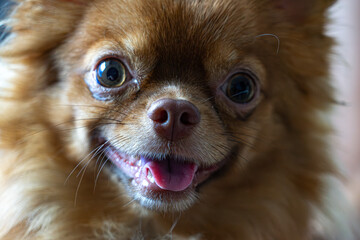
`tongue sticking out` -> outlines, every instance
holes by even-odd
[[[149,170],[153,176],[155,180],[156,185],[162,189],[172,191],[182,191],[189,187],[193,180],[197,167],[194,163],[186,163],[182,162],[182,163],[176,161],[172,159],[168,159],[157,161],[146,159],[142,159],[145,164],[143,168],[145,171]]]

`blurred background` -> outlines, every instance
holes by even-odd
[[[348,193],[350,198],[360,211],[360,43],[360,0],[339,0],[331,9],[329,13],[332,21],[328,28],[328,34],[335,37],[337,41],[337,45],[332,56],[332,76],[334,80],[334,85],[337,91],[337,100],[342,103],[335,107],[333,117],[335,128],[335,133],[333,139],[333,148],[335,156],[339,158],[344,164],[344,170],[348,178],[346,181]]]

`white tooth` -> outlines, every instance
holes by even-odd
[[[144,179],[142,182],[143,187],[144,186],[148,186],[150,184]]]
[[[140,177],[140,171],[138,171],[135,173],[135,177],[138,178]]]
[[[136,166],[141,166],[141,159],[139,158],[136,163],[138,165]]]
[[[149,171],[147,177],[147,178],[151,183],[155,183],[155,181],[154,177],[151,172],[152,171]]]

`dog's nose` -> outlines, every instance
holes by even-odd
[[[174,141],[183,138],[187,136],[191,133],[193,127],[197,125],[200,121],[201,117],[200,113],[197,107],[190,102],[185,100],[178,100],[174,99],[164,98],[165,99],[160,99],[152,103],[147,113],[148,117],[152,120],[154,124],[154,128],[157,134],[162,137]]]

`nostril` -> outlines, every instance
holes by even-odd
[[[192,118],[190,114],[187,112],[185,112],[181,114],[180,118],[180,122],[185,125],[190,125],[194,124],[194,123],[191,118]]]
[[[169,118],[169,114],[165,109],[161,108],[155,108],[148,112],[148,117],[155,122],[162,123],[163,123],[167,122]]]
[[[167,111],[165,110],[160,110],[157,115],[158,115],[156,119],[152,119],[155,121],[160,123],[164,123],[168,120],[169,116]]]
[[[187,127],[198,124],[200,122],[200,118],[201,118],[199,110],[194,105],[189,102],[182,102],[180,105],[180,109],[182,109],[182,113],[180,115],[179,119],[181,124]]]

